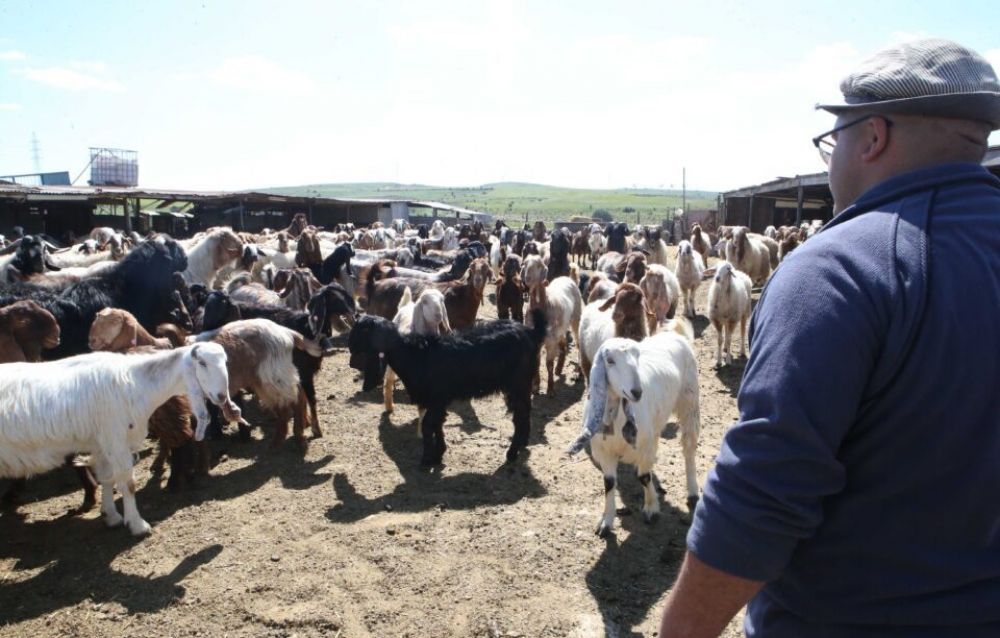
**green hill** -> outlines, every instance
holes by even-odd
[[[505,182],[472,187],[445,187],[389,183],[360,183],[316,184],[266,189],[276,194],[313,195],[317,196],[425,200],[438,201],[488,213],[510,220],[546,221],[567,220],[574,216],[591,217],[597,210],[606,210],[613,218],[635,223],[651,223],[672,217],[673,212],[682,206],[682,192],[677,190],[637,189],[577,189],[525,183]],[[716,208],[716,193],[704,191],[687,191],[688,208]]]

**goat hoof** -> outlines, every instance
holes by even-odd
[[[123,523],[123,519],[121,515],[116,512],[112,514],[105,514],[104,519],[105,525],[110,528],[118,527]]]
[[[129,525],[130,532],[134,536],[145,536],[151,532],[151,526],[144,520],[140,519],[135,525]]]
[[[693,513],[697,505],[699,498],[696,494],[687,498],[687,505],[689,512]]]
[[[601,538],[607,538],[612,535],[612,531],[611,526],[607,525],[602,521],[598,526],[595,532],[596,535]]]
[[[645,524],[650,525],[654,523],[659,517],[659,512],[653,511],[643,511],[643,519]]]

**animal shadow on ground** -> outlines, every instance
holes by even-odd
[[[532,397],[532,428],[529,440],[530,444],[547,444],[546,426],[561,414],[579,404],[586,393],[584,380],[575,361],[567,360],[562,377],[557,376],[553,394],[537,394]],[[542,387],[545,387],[544,363],[542,363]],[[575,428],[579,426],[578,421],[571,424],[565,424]],[[574,349],[571,355],[576,354]]]
[[[502,465],[491,474],[466,473],[444,476],[438,467],[430,470],[420,467],[421,440],[415,420],[401,425],[392,424],[388,414],[382,414],[378,429],[379,439],[387,455],[396,465],[403,479],[391,492],[370,500],[357,492],[346,474],[338,473],[333,478],[333,489],[339,502],[327,511],[327,518],[336,523],[349,523],[389,509],[399,512],[419,512],[441,507],[452,509],[468,509],[487,505],[510,504],[525,498],[537,498],[546,495],[546,489],[531,472],[524,460],[529,451],[523,450],[515,463]],[[497,447],[495,452],[498,464],[504,460],[505,448]]]
[[[0,579],[0,626],[41,617],[58,610],[88,600],[97,603],[113,601],[125,607],[128,614],[157,612],[185,598],[185,589],[180,583],[199,567],[212,561],[223,549],[221,545],[214,544],[194,549],[167,574],[147,577],[122,572],[110,567],[116,556],[143,540],[131,536],[123,528],[106,529],[102,519],[62,518],[28,523],[14,517],[0,517],[0,558],[16,560],[12,571],[41,570],[26,581],[16,582],[12,579]]]
[[[724,365],[715,369],[716,376],[726,387],[729,391],[730,397],[737,397],[741,384],[746,363],[746,359],[742,359],[734,355],[734,363],[729,365]]]
[[[659,603],[676,578],[685,550],[685,539],[689,523],[689,513],[666,501],[661,502],[661,516],[651,525],[645,524],[641,515],[642,489],[636,478],[633,466],[621,465],[619,471],[619,496],[630,513],[618,516],[616,532],[604,540],[605,547],[600,557],[587,574],[586,583],[600,610],[606,638],[639,638],[644,635],[632,628],[644,621],[653,607]],[[620,543],[621,528],[628,532],[627,538]],[[594,511],[594,523],[596,527],[600,512]]]
[[[711,323],[708,317],[697,313],[694,318],[690,319],[696,339],[700,339],[709,328]]]

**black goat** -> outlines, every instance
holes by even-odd
[[[332,253],[323,260],[321,269],[319,273],[314,273],[322,284],[329,284],[339,280],[341,269],[345,269],[346,275],[350,277],[354,276],[350,261],[355,255],[355,251],[349,242],[344,242],[336,247]]]
[[[42,273],[47,270],[56,271],[61,269],[50,262],[47,250],[47,245],[39,236],[27,235],[10,244],[1,254],[7,254],[14,253],[14,257],[6,265],[7,272],[0,273],[0,281],[17,282],[33,274]]]
[[[550,282],[560,276],[569,276],[570,272],[569,255],[571,244],[570,238],[564,229],[554,229],[551,234],[549,249],[549,260],[547,272],[547,277]]]
[[[605,228],[605,233],[607,237],[607,252],[613,252],[626,253],[626,238],[629,233],[626,223],[620,223],[609,222]]]
[[[308,301],[307,312],[294,310],[283,306],[259,304],[232,300],[225,292],[217,291],[210,293],[205,304],[202,327],[204,331],[213,330],[238,319],[263,318],[295,331],[309,339],[323,342],[332,335],[332,325],[336,324],[339,316],[347,317],[352,321],[357,312],[352,296],[339,284],[334,283],[323,287]],[[298,371],[301,385],[306,395],[313,424],[319,426],[315,385],[315,376],[321,367],[322,358],[314,356],[303,350],[295,349],[293,353],[293,363]]]
[[[446,447],[442,428],[448,405],[453,401],[502,393],[513,417],[514,433],[505,458],[512,463],[528,442],[530,432],[531,384],[539,365],[539,348],[544,338],[546,321],[543,310],[534,310],[533,328],[509,321],[494,321],[475,326],[466,331],[440,335],[400,334],[392,322],[380,317],[363,316],[349,334],[350,366],[363,372],[363,390],[371,390],[383,379],[384,365],[389,364],[402,381],[412,401],[425,411],[421,423],[423,445],[422,464],[428,466],[441,464]],[[489,365],[470,365],[470,362],[489,362]]]
[[[57,293],[29,284],[0,286],[0,307],[24,299],[34,300],[56,317],[61,329],[61,342],[58,347],[44,352],[45,359],[57,359],[89,351],[88,336],[90,326],[97,312],[108,307],[122,308],[134,315],[141,325],[149,331],[154,332],[158,324],[167,322],[190,326],[190,319],[180,295],[175,288],[173,274],[187,268],[187,257],[174,240],[162,236],[156,240],[143,242],[110,269],[75,283]]]

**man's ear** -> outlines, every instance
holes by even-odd
[[[884,154],[889,144],[889,130],[890,126],[886,118],[879,116],[873,116],[863,124],[863,131],[866,136],[864,149],[861,156],[862,160],[869,163],[875,161]]]

